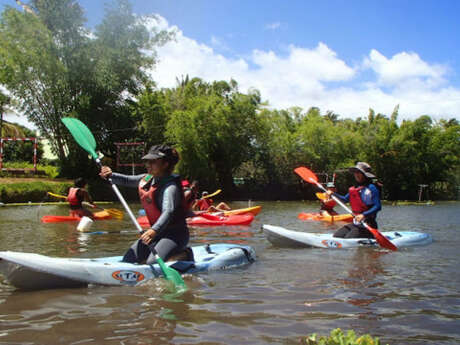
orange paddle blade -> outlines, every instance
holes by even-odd
[[[396,246],[383,235],[376,229],[369,226],[368,224],[364,223],[363,223],[366,227],[374,236],[377,241],[381,247],[391,250],[396,251],[398,250]]]
[[[299,167],[294,169],[294,172],[307,182],[314,184],[316,184],[318,183],[318,179],[317,177],[312,171],[305,167]]]

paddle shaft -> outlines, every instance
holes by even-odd
[[[111,178],[109,177],[108,176],[107,180],[110,184],[113,190],[117,196],[119,200],[125,209],[136,228],[140,233],[144,232],[142,228],[138,222],[136,218],[132,212],[129,206],[126,202],[124,198],[118,188],[113,182]],[[95,160],[97,164],[101,169],[102,165],[99,158]]]

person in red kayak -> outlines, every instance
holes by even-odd
[[[377,213],[381,210],[380,192],[378,187],[373,182],[376,177],[372,172],[370,165],[364,162],[359,162],[353,167],[349,168],[349,172],[353,173],[356,181],[355,186],[350,187],[348,193],[344,196],[328,191],[327,194],[332,194],[344,202],[350,202],[351,208],[355,217],[352,224],[348,224],[336,231],[333,236],[341,238],[374,238],[373,234],[360,222],[364,221],[373,228],[378,228],[376,220]]]
[[[208,197],[206,196],[210,194],[206,191],[203,191],[200,199],[196,200],[195,204],[193,205],[193,209],[198,211],[211,212],[218,212],[231,210],[231,209],[226,203],[222,202],[220,202],[217,206],[213,206],[214,201],[210,198],[206,198]]]
[[[325,194],[326,198],[320,198],[320,214],[323,216],[331,216],[339,214],[334,210],[334,208],[337,204],[327,193]],[[336,193],[336,188],[333,182],[328,182],[326,185],[327,190],[333,192],[331,193]]]
[[[93,213],[84,207],[83,206],[83,201],[87,201],[91,207],[95,207],[91,197],[85,188],[87,184],[86,179],[79,177],[74,182],[74,187],[70,187],[67,197],[67,201],[69,202],[70,210],[70,216],[77,217],[81,217],[85,216],[93,219],[94,217]]]
[[[100,176],[104,178],[111,177],[114,184],[130,187],[137,188],[141,202],[151,227],[142,234],[139,240],[135,241],[131,247],[125,254],[122,260],[123,262],[152,264],[156,261],[152,249],[165,261],[172,256],[183,252],[187,247],[189,240],[189,231],[185,219],[186,206],[184,200],[184,194],[180,176],[172,173],[179,160],[179,155],[175,149],[167,145],[153,145],[146,155],[141,158],[146,162],[147,173],[133,176],[112,172],[111,168],[105,165],[101,169]]]

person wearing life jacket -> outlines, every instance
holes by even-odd
[[[372,172],[370,165],[364,162],[359,162],[353,167],[349,168],[349,172],[353,173],[356,181],[356,185],[349,188],[349,192],[344,196],[334,193],[328,191],[327,194],[332,194],[344,202],[349,202],[355,218],[352,224],[348,224],[336,231],[333,236],[341,238],[373,238],[372,233],[360,222],[365,221],[371,227],[378,228],[376,220],[377,213],[381,210],[380,192],[377,186],[372,181],[377,178]]]
[[[85,216],[93,219],[94,217],[93,213],[84,207],[82,203],[85,201],[89,202],[90,206],[94,208],[95,206],[89,194],[85,188],[87,184],[86,179],[79,177],[74,182],[74,187],[70,187],[67,197],[67,201],[69,202],[70,212],[70,216],[77,217],[81,217]]]
[[[196,200],[193,206],[193,209],[197,211],[208,211],[211,206],[212,206],[213,202],[214,201],[210,198],[205,198],[205,197],[210,194],[206,191],[203,191],[200,198]]]
[[[221,212],[231,210],[231,209],[225,202],[221,202],[216,206],[213,205],[214,201],[212,199],[205,197],[210,194],[206,191],[203,191],[200,199],[196,200],[195,204],[193,205],[193,209],[198,211],[207,212]]]
[[[139,240],[135,241],[125,254],[122,261],[133,263],[144,263],[151,264],[155,262],[154,251],[165,261],[172,256],[183,252],[187,247],[189,240],[189,230],[186,223],[185,216],[186,209],[183,189],[179,175],[173,174],[174,169],[179,160],[179,155],[175,149],[166,145],[153,145],[146,155],[141,158],[146,162],[147,174],[130,176],[113,172],[109,167],[105,166],[101,168],[100,176],[104,178],[111,177],[114,184],[130,187],[137,188],[141,202],[151,227],[142,233]]]
[[[184,194],[185,202],[187,210],[187,215],[188,217],[192,217],[195,215],[193,211],[193,206],[198,198],[198,181],[194,180],[191,184],[187,182],[189,181],[184,180],[183,182],[182,180],[182,185],[184,188]]]
[[[324,194],[328,197],[320,200],[320,214],[325,215],[336,215],[338,214],[334,209],[337,203],[327,194]],[[336,192],[336,188],[333,182],[328,182],[326,185],[327,190],[332,192],[332,193]]]

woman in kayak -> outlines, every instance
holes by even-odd
[[[336,215],[338,214],[334,209],[337,203],[327,194],[322,194],[326,196],[326,198],[320,198],[320,214],[324,216]],[[328,182],[326,185],[327,190],[333,192],[331,193],[336,193],[336,188],[333,182]]]
[[[171,256],[181,252],[185,249],[189,241],[189,230],[186,224],[185,217],[184,196],[180,176],[172,173],[179,159],[179,155],[175,149],[166,145],[156,145],[151,147],[147,155],[141,158],[146,162],[147,174],[133,176],[114,173],[107,165],[101,168],[100,176],[104,178],[112,177],[112,181],[116,184],[131,187],[138,189],[140,199],[150,224],[151,228],[142,233],[140,239],[135,242],[125,254],[122,261],[133,263],[143,263],[152,264],[155,260],[151,248],[165,261]]]
[[[74,187],[70,188],[68,193],[67,200],[69,202],[70,210],[70,216],[77,217],[81,217],[85,216],[93,219],[94,217],[93,213],[87,209],[83,207],[83,201],[89,202],[90,206],[94,208],[95,206],[93,203],[92,199],[89,194],[85,188],[87,184],[86,179],[79,177],[74,182]]]
[[[378,187],[371,181],[377,177],[371,171],[370,165],[364,162],[358,162],[355,167],[348,168],[353,173],[356,181],[356,185],[349,188],[349,192],[344,196],[328,191],[327,194],[332,194],[344,202],[350,202],[351,208],[355,217],[352,224],[348,224],[335,232],[333,236],[341,238],[374,238],[372,234],[361,222],[365,221],[370,227],[378,228],[376,220],[377,213],[381,210],[380,193]]]

